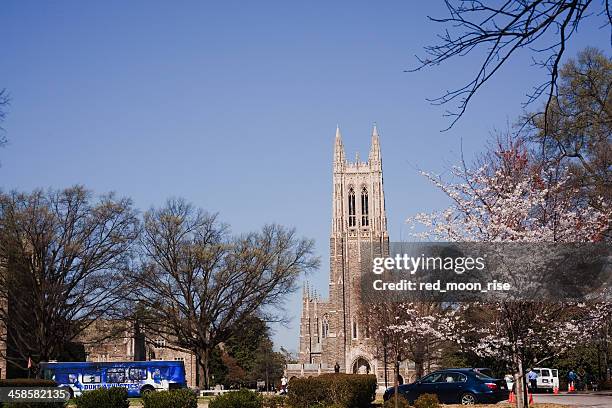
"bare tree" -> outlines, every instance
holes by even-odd
[[[602,27],[609,26],[612,22],[612,14],[609,0],[602,0],[599,11],[595,0],[507,0],[491,6],[485,1],[458,1],[444,0],[450,16],[443,18],[428,18],[432,21],[442,23],[446,28],[443,34],[439,35],[440,43],[425,47],[427,58],[419,58],[419,64],[413,71],[440,64],[456,56],[464,56],[473,52],[483,51],[484,57],[473,79],[464,85],[430,101],[435,104],[446,104],[453,101],[459,101],[456,109],[447,111],[446,115],[453,118],[447,130],[451,128],[465,112],[472,98],[482,86],[498,72],[500,68],[520,50],[527,49],[539,56],[533,58],[534,63],[548,71],[548,79],[537,86],[528,96],[527,104],[545,95],[547,102],[543,115],[546,117],[549,105],[557,91],[557,81],[559,77],[559,67],[568,42],[576,31],[581,22],[595,14],[603,16]]]
[[[94,201],[91,193],[82,187],[78,186],[61,191],[0,194],[0,322],[8,329],[3,340],[7,341],[8,362],[22,369],[29,357],[35,362],[57,358],[69,342],[75,340],[95,321],[106,317],[121,304],[126,295],[123,276],[129,265],[131,247],[138,234],[138,220],[129,198],[117,199],[111,194]]]
[[[170,200],[163,208],[149,210],[144,217],[144,229],[141,240],[143,266],[134,278],[139,289],[138,301],[152,314],[147,329],[179,347],[190,350],[196,355],[198,366],[197,386],[209,387],[211,353],[215,347],[246,328],[251,316],[256,314],[264,321],[277,321],[283,319],[281,307],[286,295],[294,291],[300,275],[317,267],[320,262],[313,255],[313,241],[297,238],[295,232],[276,225],[265,226],[261,232],[231,238],[226,226],[217,221],[217,216],[196,209],[182,200]]]

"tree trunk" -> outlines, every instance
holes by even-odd
[[[422,361],[415,361],[415,374],[417,379],[419,379],[423,377],[424,375],[424,361],[420,360]]]
[[[204,386],[205,380],[204,382],[205,375],[205,371],[202,362],[201,358],[198,356],[196,360],[197,372],[196,378],[197,388],[202,389],[204,389],[205,385]]]
[[[515,376],[515,380],[514,382],[515,386],[516,398],[516,404],[517,408],[528,408],[528,402],[527,391],[525,385],[525,375],[524,371],[522,358],[518,357],[516,360],[517,364],[518,372]]]
[[[197,358],[197,369],[198,367],[197,384],[198,388],[205,389],[210,389],[209,377],[210,378],[210,350],[200,350],[196,352]]]
[[[395,380],[394,381],[394,396],[395,400],[394,402],[395,408],[398,408],[399,400],[398,390],[399,384],[399,367],[400,363],[398,359],[396,358],[394,365]]]

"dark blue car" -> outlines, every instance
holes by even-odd
[[[411,404],[422,394],[435,394],[441,403],[460,403],[464,405],[470,405],[478,403],[496,403],[508,398],[509,392],[505,381],[500,379],[494,379],[471,368],[462,368],[460,369],[445,369],[436,371],[411,384],[406,384],[398,386],[398,393],[405,397]],[[385,401],[391,398],[395,392],[393,387],[386,390],[383,397]]]

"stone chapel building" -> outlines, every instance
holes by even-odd
[[[290,378],[296,376],[310,376],[333,371],[337,363],[340,372],[376,374],[380,388],[393,384],[393,362],[380,359],[381,352],[371,337],[367,325],[361,323],[359,318],[360,306],[361,254],[365,247],[372,256],[388,256],[389,248],[383,181],[382,161],[378,131],[375,124],[371,136],[371,146],[367,162],[361,162],[357,156],[355,163],[346,160],[340,129],[336,130],[333,165],[332,221],[330,239],[329,300],[323,300],[306,285],[303,293],[299,345],[299,364],[288,364],[286,375]],[[402,380],[414,379],[414,365],[406,360],[399,366]]]

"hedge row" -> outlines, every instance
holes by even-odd
[[[306,378],[295,378],[291,380],[288,386],[288,404],[294,408],[308,408],[314,405],[332,405],[345,408],[368,408],[375,397],[377,383],[375,375],[342,374],[337,373],[333,374],[324,374],[319,376]]]
[[[440,404],[438,398],[436,394],[423,394],[418,397],[419,398],[414,402],[415,408],[439,408]]]
[[[187,389],[181,389],[177,390],[154,392],[149,393],[142,396],[142,401],[145,408],[197,408],[197,396],[194,391]]]
[[[82,395],[76,398],[76,404],[78,408],[128,408],[129,404],[127,390],[126,388],[118,387],[113,387],[111,388],[101,388],[94,390],[83,392]]]
[[[209,408],[261,408],[263,405],[263,401],[262,396],[255,392],[244,389],[240,389],[242,390],[229,392],[215,397],[209,404]]]
[[[435,394],[422,394],[414,403],[414,408],[440,408],[440,404],[438,399]],[[388,400],[383,404],[383,408],[395,408],[395,400],[397,397],[397,408],[410,408],[410,404],[408,402],[405,397],[401,395],[394,395]]]
[[[397,408],[410,408],[410,405],[406,398],[400,394],[395,394],[383,404],[383,408],[395,408],[396,406],[395,401],[397,398]]]
[[[264,395],[245,389],[240,389],[242,390],[229,392],[215,397],[209,404],[209,408],[287,408],[286,402],[287,398],[281,395]]]
[[[127,389],[119,387],[105,389],[103,388],[91,391],[84,392],[80,397],[76,398],[76,402],[77,408],[129,408]],[[197,395],[192,391],[187,389],[174,390],[148,393],[142,396],[142,401],[144,408],[197,408]]]

